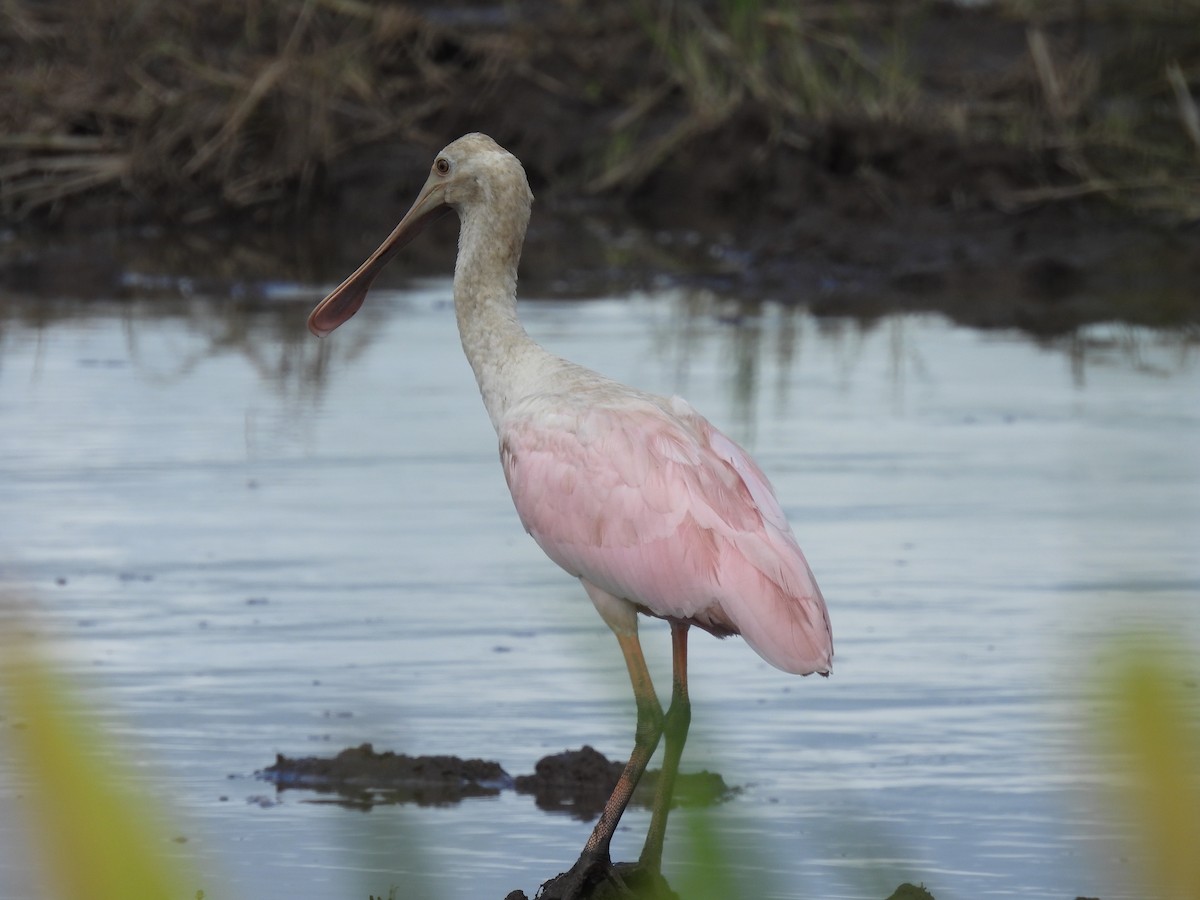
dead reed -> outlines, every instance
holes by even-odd
[[[406,7],[353,0],[264,0],[250,4],[213,0],[174,4],[123,0],[6,0],[0,39],[11,51],[0,85],[6,99],[0,122],[0,212],[11,219],[54,209],[86,192],[106,187],[138,198],[166,215],[197,220],[221,211],[307,198],[323,166],[347,151],[387,136],[414,136],[430,111],[450,101],[444,88],[461,59],[440,63],[439,31]]]
[[[592,193],[633,191],[686,147],[754,112],[771,144],[803,155],[830,124],[865,123],[888,132],[937,134],[950,143],[992,142],[1049,163],[1054,177],[1037,176],[992,198],[1009,210],[1092,195],[1172,218],[1200,217],[1200,0],[1004,0],[982,11],[926,0],[632,0],[600,10],[567,0],[548,0],[529,9],[500,4],[493,19],[437,4],[402,6],[377,0],[200,0],[178,4],[133,0],[4,0],[0,35],[6,58],[0,77],[0,213],[9,220],[57,213],[82,196],[107,191],[163,218],[190,221],[249,208],[294,211],[317,193],[331,164],[384,139],[437,147],[461,122],[492,124],[486,108],[519,99],[505,120],[535,170],[543,153],[547,178]],[[970,16],[983,17],[973,33],[953,27]],[[946,45],[966,32],[982,46]]]
[[[814,130],[831,121],[875,122],[900,131],[938,132],[967,143],[993,140],[1022,153],[1050,160],[1060,178],[996,196],[998,204],[1013,209],[1098,194],[1139,210],[1189,218],[1200,216],[1200,0],[1112,0],[1090,3],[1085,0],[1001,0],[988,9],[973,47],[946,45],[959,32],[952,23],[978,14],[950,4],[904,0],[894,3],[848,0],[799,4],[778,0],[722,0],[712,3],[634,0],[642,22],[689,107],[687,118],[645,145],[623,138],[621,158],[591,184],[596,191],[644,177],[679,145],[722,124],[749,101],[765,111],[776,141],[806,147]],[[646,108],[614,123],[614,130],[630,129]]]

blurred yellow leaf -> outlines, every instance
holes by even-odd
[[[1112,719],[1107,725],[1111,745],[1116,749],[1127,784],[1124,794],[1132,824],[1143,845],[1141,854],[1147,865],[1146,881],[1166,900],[1197,900],[1200,896],[1200,789],[1197,776],[1200,749],[1194,720],[1195,704],[1189,705],[1182,686],[1186,676],[1166,660],[1178,657],[1162,648],[1138,645],[1133,653],[1125,653],[1126,662],[1116,667],[1111,681]]]
[[[68,688],[35,653],[15,647],[11,640],[0,643],[0,694],[16,727],[10,728],[5,742],[14,751],[19,770],[25,775],[31,815],[30,832],[39,851],[45,882],[51,897],[99,900],[164,900],[196,896],[195,888],[187,890],[180,869],[168,855],[167,840],[118,763],[116,750],[80,711]]]

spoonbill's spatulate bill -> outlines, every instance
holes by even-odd
[[[692,624],[719,637],[739,634],[770,664],[794,674],[829,673],[833,654],[830,626],[824,600],[766,476],[745,451],[679,398],[664,398],[631,388],[549,353],[527,335],[516,315],[517,269],[533,199],[520,161],[483,134],[469,134],[451,143],[437,157],[416,202],[384,243],[312,312],[307,323],[314,334],[325,337],[358,311],[374,278],[389,259],[435,217],[451,208],[459,215],[461,230],[454,280],[454,302],[463,348],[476,376],[486,410],[498,434],[501,463],[521,522],[549,557],[578,580],[621,646],[633,685],[638,714],[634,751],[580,858],[558,888],[541,896],[583,897],[596,880],[609,877],[611,836],[664,730],[667,738],[662,780],[640,863],[653,870],[659,866],[673,779],[690,720],[686,672],[686,637]],[[672,634],[674,672],[672,699],[665,715],[651,683],[638,638],[637,613],[667,620]]]

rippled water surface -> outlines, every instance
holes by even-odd
[[[512,793],[447,807],[350,810],[253,779],[277,754],[316,755],[369,741],[382,750],[492,758],[517,775],[545,754],[590,743],[615,759],[631,747],[634,709],[619,651],[576,583],[548,562],[522,530],[508,499],[491,430],[459,346],[444,281],[376,296],[360,316],[323,343],[303,333],[303,318],[320,290],[245,304],[158,299],[7,316],[0,332],[0,555],[5,585],[29,599],[50,648],[100,720],[118,736],[170,818],[174,852],[192,859],[208,898],[364,898],[369,894],[454,900],[529,891],[570,864],[591,828]],[[800,679],[771,669],[739,641],[692,635],[693,729],[683,768],[717,770],[745,791],[714,814],[749,897],[883,898],[901,881],[924,882],[938,898],[1132,896],[1100,765],[1088,751],[1086,690],[1112,634],[1127,628],[1166,627],[1188,642],[1200,639],[1200,364],[1181,338],[1108,325],[1047,346],[1015,334],[969,332],[932,317],[835,322],[769,307],[744,316],[701,298],[668,294],[597,302],[524,305],[529,331],[554,351],[641,387],[684,396],[753,452],[771,477],[829,601],[837,652],[834,677]],[[5,718],[0,721],[0,899],[23,900],[34,891],[22,848],[28,799],[4,749]],[[663,623],[645,622],[642,637],[661,688],[669,685],[669,643]],[[636,856],[649,815],[631,810],[616,841],[617,857]],[[668,878],[688,866],[681,816],[666,850]]]

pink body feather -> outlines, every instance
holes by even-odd
[[[541,394],[515,406],[498,426],[504,470],[521,522],[549,557],[568,572],[653,616],[690,622],[719,636],[740,633],[763,658],[782,670],[798,674],[829,673],[832,655],[830,626],[824,600],[767,479],[746,452],[678,398],[666,400],[626,389],[619,395],[599,389],[590,397],[574,388],[569,396]]]

